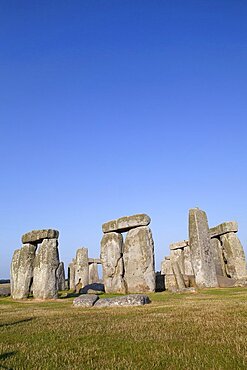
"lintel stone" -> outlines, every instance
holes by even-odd
[[[232,232],[238,232],[238,223],[235,221],[228,221],[230,222],[225,222],[214,227],[209,229],[210,235],[211,238],[223,235],[224,234]]]
[[[149,216],[145,214],[135,214],[137,215],[130,216],[126,216],[104,223],[102,226],[103,233],[114,232],[119,232],[119,233],[128,231],[131,229],[142,226],[147,226],[150,224],[151,220]]]
[[[27,233],[22,236],[22,243],[24,244],[29,243],[33,243],[35,244],[40,243],[45,239],[58,239],[59,235],[59,231],[58,230],[50,229],[44,229],[40,230],[33,230]]]

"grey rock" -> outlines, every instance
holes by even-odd
[[[89,284],[98,283],[99,281],[98,268],[97,263],[90,263],[88,269],[89,267]]]
[[[126,306],[139,306],[147,304],[151,302],[148,296],[140,294],[132,294],[134,295],[119,296],[121,297],[105,298],[100,299],[95,303],[94,307],[107,307]]]
[[[92,263],[101,264],[101,260],[96,258],[88,258],[88,263],[91,264]]]
[[[196,283],[199,288],[210,287],[217,287],[218,285],[213,257],[211,252],[211,248],[209,231],[207,217],[205,212],[197,208],[189,210],[189,243],[191,251],[191,257],[193,269],[195,276]]]
[[[36,247],[31,244],[24,244],[21,249],[15,251],[13,255],[11,266],[11,294],[13,299],[21,299],[29,297],[33,276],[33,272],[35,255]]]
[[[59,235],[59,231],[51,229],[44,229],[40,230],[33,230],[27,233],[22,236],[22,242],[23,244],[30,243],[35,244],[40,243],[45,239],[58,239]]]
[[[183,248],[188,246],[188,242],[189,244],[188,240],[184,240],[182,241],[170,244],[170,250],[174,250]]]
[[[73,300],[73,306],[80,307],[92,307],[98,299],[99,297],[97,295],[93,294],[84,294],[78,297]]]
[[[75,274],[75,285],[80,284],[82,288],[87,285],[89,284],[89,276],[88,257],[88,249],[83,247],[77,250],[76,255]]]
[[[234,221],[228,221],[230,222],[225,222],[212,228],[210,228],[209,233],[210,231],[210,236],[211,238],[223,235],[224,234],[231,232],[237,232],[238,230],[238,223]]]
[[[184,256],[183,249],[172,249],[170,255],[171,264],[173,267],[174,263],[177,263],[179,267],[181,274],[184,274]]]
[[[10,296],[11,293],[10,284],[0,284],[0,296],[7,297],[5,296]]]
[[[214,261],[216,272],[217,275],[220,276],[226,276],[225,265],[223,256],[223,252],[220,240],[219,240],[216,238],[212,238],[211,241],[211,249]]]
[[[191,256],[191,251],[190,246],[188,246],[183,249],[184,267],[184,274],[187,275],[194,275],[194,274],[192,263]]]
[[[182,273],[181,272],[180,267],[178,263],[179,262],[174,262],[173,264],[172,262],[172,267],[174,274],[176,282],[176,284],[179,290],[180,289],[184,289],[186,288]]]
[[[150,228],[146,226],[143,226],[130,230],[127,234],[124,245],[124,251],[123,255],[124,261],[124,278],[127,288],[127,293],[134,293],[155,292],[155,282],[154,259],[154,245],[152,235]]]
[[[173,275],[173,271],[172,269],[170,257],[168,260],[167,257],[165,257],[161,264],[161,274],[166,275]]]
[[[115,231],[120,232],[124,232],[128,231],[133,228],[135,228],[141,226],[147,226],[150,224],[151,220],[149,216],[145,214],[135,214],[137,215],[129,216],[125,216],[108,222],[103,224],[102,227],[103,233],[106,233]]]
[[[172,290],[177,289],[177,285],[176,281],[175,276],[174,274],[168,274],[170,275],[165,275],[165,289],[169,291],[174,291]]]
[[[69,289],[74,291],[75,289],[75,276],[76,262],[74,258],[70,264],[69,263],[68,270],[68,277],[69,285]]]
[[[55,299],[58,297],[58,293],[57,286],[58,288],[56,271],[57,271],[59,264],[58,243],[57,239],[44,239],[37,252],[35,258],[34,264],[33,285],[33,294],[34,298],[41,299]]]
[[[227,276],[236,279],[236,280],[246,278],[247,276],[246,263],[244,251],[241,243],[237,235],[233,232],[222,235],[220,238],[222,245],[224,257],[226,261],[226,265],[225,265]]]
[[[56,272],[57,278],[58,290],[61,291],[66,289],[65,279],[65,275],[64,264],[63,262],[60,262],[58,266],[58,268]]]
[[[122,259],[123,249],[123,238],[121,234],[113,232],[102,235],[104,236],[101,241],[101,256],[103,275],[103,279],[106,293],[126,293],[126,290],[123,276],[124,274],[123,257]]]
[[[218,284],[220,288],[225,288],[234,287],[236,283],[236,279],[234,279],[224,276],[219,276],[217,275]]]

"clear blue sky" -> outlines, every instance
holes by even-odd
[[[160,261],[169,251],[168,244],[187,237],[188,208],[198,206],[207,211],[210,226],[233,218],[239,222],[241,242],[247,247],[247,202],[246,193],[247,173],[246,169],[247,151],[247,4],[246,0],[125,0],[43,1],[1,0],[0,5],[0,125],[1,129],[0,162],[1,184],[0,201],[0,278],[9,278],[9,267],[13,251],[21,246],[21,235],[33,229],[56,228],[60,231],[60,258],[68,264],[79,246],[87,246],[91,257],[99,257],[102,222],[122,216],[145,212],[152,217],[151,226],[155,242],[156,270],[160,270]]]

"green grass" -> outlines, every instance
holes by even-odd
[[[247,369],[247,288],[232,288],[228,289],[208,289],[195,294],[187,294],[157,293],[149,295],[153,303],[142,307],[120,308],[92,308],[88,309],[76,308],[72,306],[73,297],[60,299],[55,301],[37,302],[30,300],[15,303],[11,298],[0,298],[0,369],[136,369]]]

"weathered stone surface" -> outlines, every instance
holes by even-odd
[[[75,277],[76,261],[74,258],[70,264],[69,264],[68,269],[68,273],[69,289],[71,290],[75,290]]]
[[[220,238],[222,244],[223,252],[226,262],[226,266],[225,264],[226,272],[228,277],[235,278],[236,280],[241,279],[247,277],[246,263],[244,251],[240,241],[237,235],[233,232],[222,235]]]
[[[27,233],[22,236],[22,242],[23,244],[30,243],[35,244],[40,243],[45,239],[58,239],[59,235],[59,231],[51,229],[45,229],[41,230],[33,230]]]
[[[176,284],[179,290],[180,289],[184,289],[186,287],[185,284],[178,262],[174,262],[174,264],[172,261],[172,267],[176,282]]]
[[[89,284],[98,283],[99,281],[98,268],[97,263],[92,263],[90,264],[89,265]]]
[[[187,247],[189,242],[187,241],[189,240],[184,240],[182,241],[170,244],[170,250],[174,250],[183,248]]]
[[[101,264],[101,260],[100,259],[92,258],[88,258],[88,263],[91,264],[92,263]]]
[[[11,268],[11,292],[12,298],[17,299],[21,299],[29,297],[33,276],[34,261],[36,248],[33,244],[24,244],[21,249],[15,251],[12,259]]]
[[[54,299],[58,297],[57,282],[57,277],[56,273],[59,263],[58,244],[57,239],[44,239],[38,250],[34,260],[33,289],[33,294],[34,298],[41,299]]]
[[[58,266],[58,268],[56,272],[57,278],[58,289],[59,291],[64,290],[66,289],[65,284],[65,276],[64,263],[62,262],[60,262]]]
[[[94,284],[90,284],[82,288],[79,293],[81,294],[85,294],[89,293],[96,292],[96,291],[101,293],[105,292],[104,285],[105,284],[99,283],[92,283]],[[99,293],[94,293],[97,294]]]
[[[124,251],[123,255],[124,261],[124,268],[125,272],[124,277],[128,293],[138,293],[151,292],[155,291],[155,282],[154,259],[154,245],[152,235],[150,228],[146,226],[143,226],[130,230],[127,234],[124,245]]]
[[[191,251],[189,246],[188,246],[183,249],[184,268],[184,274],[187,275],[194,275],[193,267],[192,266],[191,255]]]
[[[134,295],[120,296],[122,297],[106,298],[100,299],[95,303],[94,307],[106,307],[125,306],[138,306],[147,304],[151,302],[148,296],[140,294],[132,294]]]
[[[165,275],[165,289],[169,291],[174,291],[172,290],[177,289],[177,285],[176,281],[175,276],[174,274],[168,274],[170,275]]]
[[[0,296],[7,297],[5,296],[10,296],[11,293],[10,284],[0,284]]]
[[[82,288],[87,285],[89,284],[89,276],[88,257],[88,249],[83,247],[77,250],[76,255],[75,275],[75,285],[80,284]]]
[[[174,263],[178,263],[179,267],[181,273],[184,274],[184,258],[183,249],[173,249],[175,250],[171,250],[170,257],[172,267]]]
[[[115,231],[120,232],[124,232],[128,231],[133,228],[135,228],[141,226],[147,226],[150,224],[151,220],[149,216],[145,214],[135,214],[137,215],[129,216],[121,217],[121,218],[114,220],[108,222],[103,224],[102,227],[103,232],[106,233]]]
[[[172,269],[170,257],[168,260],[167,257],[164,257],[166,258],[162,261],[161,266],[161,274],[166,275],[173,275],[173,271]]]
[[[121,234],[115,232],[111,232],[103,235],[101,242],[101,256],[103,275],[103,279],[106,293],[126,293],[126,290],[123,276],[124,274],[123,257],[122,259],[123,251],[123,238]]]
[[[209,231],[207,217],[205,212],[197,208],[189,210],[189,243],[191,251],[191,257],[193,269],[195,276],[196,283],[199,288],[210,287],[217,287],[218,285],[213,257],[211,252],[211,248]]]
[[[236,279],[231,278],[224,276],[218,276],[217,274],[217,278],[219,287],[224,288],[234,287],[236,283]]]
[[[215,266],[216,271],[216,275],[222,276],[226,276],[225,265],[223,257],[223,253],[221,243],[217,238],[212,238],[211,241],[211,249]]]
[[[99,297],[97,295],[93,294],[84,294],[78,297],[73,300],[73,306],[80,307],[92,307],[98,299]]]
[[[209,229],[210,235],[211,238],[223,235],[224,234],[231,232],[237,232],[238,230],[238,223],[234,221],[228,221],[230,222],[225,222],[221,224]]]

